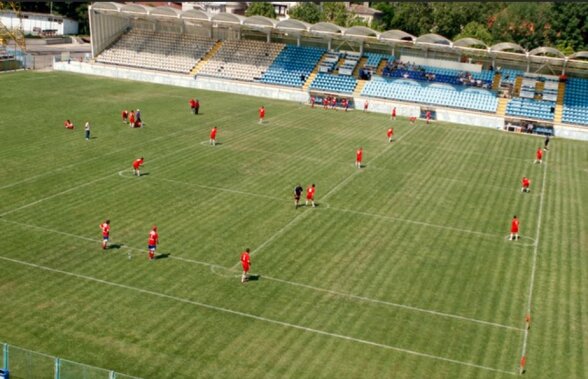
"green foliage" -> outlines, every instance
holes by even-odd
[[[288,12],[289,17],[295,19],[309,23],[313,24],[322,21],[322,16],[320,8],[318,5],[312,2],[303,2],[289,9]]]
[[[492,44],[492,36],[488,30],[484,25],[479,23],[475,21],[472,21],[465,26],[461,32],[454,37],[453,41],[463,38],[474,38],[480,40],[488,45]]]
[[[340,26],[346,27],[352,18],[351,13],[347,9],[344,3],[338,2],[322,2],[322,17],[323,21],[330,22]]]
[[[548,3],[510,3],[508,6],[496,15],[496,19],[490,30],[493,36],[494,41],[509,42],[514,42],[529,50],[544,45],[549,45],[549,41],[548,37],[551,29],[548,19],[552,13],[552,4]]]
[[[432,11],[432,5],[429,3],[397,3],[394,15],[390,24],[390,29],[399,29],[416,36],[424,34],[431,33],[434,25]]]
[[[558,2],[553,4],[553,8],[550,35],[553,42],[559,47],[563,45],[565,50],[572,49],[576,51],[588,50],[588,3],[570,3]]]
[[[245,15],[248,16],[252,16],[256,15],[263,16],[270,18],[276,18],[275,8],[271,3],[267,2],[252,2],[247,9]]]

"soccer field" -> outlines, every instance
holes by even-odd
[[[588,378],[588,143],[553,139],[541,165],[532,163],[542,138],[444,123],[410,125],[404,117],[392,122],[387,115],[315,109],[296,103],[69,74],[20,72],[0,75],[0,225],[3,237],[0,252],[0,341],[80,362],[146,378],[506,378],[518,375],[521,356],[526,354],[526,378]],[[293,207],[292,189],[299,183],[305,188],[314,182],[318,207]],[[154,224],[159,227],[161,260],[147,261],[147,235]],[[120,111],[140,108],[146,127],[134,130],[121,122]],[[257,279],[241,285],[240,252],[251,247],[252,272]],[[111,219],[111,249],[102,251],[99,223]],[[520,219],[521,240],[507,241],[512,215]],[[131,162],[145,156],[142,177],[132,177]],[[199,98],[201,115],[195,116],[189,112],[188,99]],[[364,149],[364,168],[354,168],[355,149]],[[207,144],[211,127],[218,126],[217,147]],[[531,193],[520,193],[521,177],[531,178]],[[266,106],[266,122],[258,125],[257,108]],[[92,140],[84,140],[83,124],[91,121]],[[393,125],[396,139],[388,144],[385,131]],[[524,317],[531,310],[532,326],[527,332]],[[70,118],[76,126],[72,132],[62,126]]]

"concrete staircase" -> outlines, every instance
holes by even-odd
[[[354,97],[358,97],[361,96],[361,93],[363,89],[368,81],[366,80],[357,79],[357,84],[354,90],[353,95]]]
[[[559,83],[558,92],[554,115],[554,123],[562,123],[564,97],[565,93],[566,83],[561,82]]]
[[[518,76],[515,80],[513,88],[513,97],[518,97],[520,94],[520,90],[522,86],[522,84],[523,78],[520,76]]]
[[[320,66],[320,65],[326,57],[326,52],[319,60],[311,73],[307,78],[302,88],[304,92],[305,91],[309,91],[308,90],[311,84],[314,80],[318,74]]]
[[[222,41],[217,41],[213,46],[196,65],[195,65],[191,71],[191,75],[196,76],[197,74],[203,67],[207,62],[209,60],[214,56],[221,47],[222,45]]]
[[[499,98],[498,101],[497,111],[496,112],[497,116],[504,117],[506,112],[507,104],[508,106],[509,99],[505,98]]]
[[[494,76],[492,84],[492,88],[493,90],[497,90],[500,88],[500,84],[502,75],[500,73],[496,72]]]
[[[364,66],[367,61],[367,58],[365,57],[361,57],[352,74],[355,78],[358,78],[359,76],[359,70]]]
[[[376,70],[376,74],[378,75],[382,75],[383,73],[384,68],[387,66],[388,62],[388,60],[386,59],[382,59],[384,60],[381,60]]]
[[[340,58],[335,67],[337,71],[337,75],[339,71],[339,67],[342,66],[346,59],[347,58]]]

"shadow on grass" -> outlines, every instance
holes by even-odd
[[[121,243],[116,243],[118,244],[110,244],[108,247],[109,251],[111,249],[119,249],[125,245]]]
[[[145,173],[141,173],[140,176],[140,177],[145,176],[147,176],[151,174],[148,172],[143,172]]]
[[[258,281],[260,279],[261,275],[257,274],[255,275],[249,275],[248,277],[248,281]]]
[[[168,253],[163,253],[165,254],[160,254],[156,255],[154,259],[158,260],[161,259],[165,259],[167,258],[172,254]]]

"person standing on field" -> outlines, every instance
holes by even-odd
[[[90,138],[90,125],[89,121],[87,121],[84,128],[85,132],[85,139],[88,141]]]
[[[213,127],[210,133],[210,138],[209,143],[213,146],[217,145],[216,144],[216,141],[217,127]]]
[[[301,195],[303,191],[303,189],[301,185],[299,184],[295,187],[294,192],[294,197],[295,209],[297,209],[299,205]]]
[[[102,245],[102,250],[106,250],[108,246],[110,229],[110,220],[106,219],[108,220],[103,221],[105,222],[99,225],[102,231],[102,238],[103,236]]]
[[[509,240],[515,240],[519,239],[519,220],[516,215],[515,215],[512,220],[511,223],[510,235]]]
[[[393,138],[393,128],[389,128],[387,132],[387,134],[388,142],[391,143]]]
[[[246,248],[244,252],[242,252],[240,260],[242,265],[243,271],[241,279],[241,283],[245,283],[249,278],[248,272],[249,272],[251,264],[250,259],[250,249]]]
[[[306,200],[305,205],[308,206],[309,202],[312,204],[312,207],[316,207],[314,200],[315,192],[316,191],[315,184],[313,184],[307,188]]]
[[[148,245],[148,258],[150,261],[154,259],[155,259],[156,250],[158,242],[159,242],[158,237],[157,226],[154,225],[151,230],[149,234]]]

